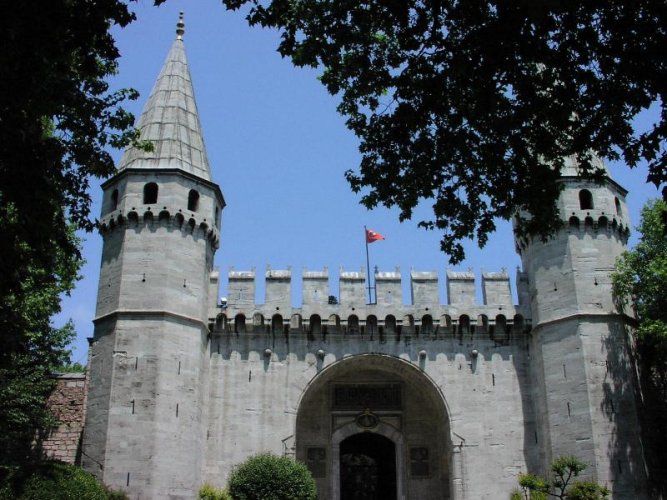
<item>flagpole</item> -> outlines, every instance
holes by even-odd
[[[369,255],[368,244],[368,234],[366,226],[364,224],[364,238],[366,247],[367,265],[367,277],[369,304],[373,303],[372,302],[371,293],[371,285],[370,278],[371,280],[370,271]]]

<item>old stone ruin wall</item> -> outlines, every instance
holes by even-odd
[[[256,288],[256,272],[229,270],[227,296],[209,314],[212,331],[238,333],[305,334],[314,340],[330,335],[359,335],[364,338],[386,341],[392,338],[399,340],[401,336],[442,338],[448,336],[472,335],[502,343],[509,342],[513,334],[522,333],[530,329],[531,318],[525,275],[517,270],[517,285],[519,304],[513,304],[509,275],[505,272],[482,272],[482,301],[478,304],[474,272],[446,271],[447,303],[440,303],[438,273],[411,271],[408,278],[410,282],[410,303],[404,305],[402,289],[402,275],[399,271],[375,273],[375,302],[368,304],[368,291],[365,273],[341,270],[339,276],[339,297],[331,296],[328,271],[304,271],[302,275],[302,299],[300,308],[292,305],[291,270],[273,270],[268,268],[265,275],[265,300],[263,304],[255,302]],[[215,271],[211,278],[211,296],[217,297],[218,275]]]
[[[42,444],[43,451],[47,458],[73,464],[80,464],[80,445],[85,420],[87,383],[85,373],[67,373],[54,375],[57,380],[56,387],[48,399],[47,404],[54,417],[59,421],[58,427],[48,435]]]

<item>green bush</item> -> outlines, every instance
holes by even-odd
[[[204,484],[199,490],[198,495],[198,499],[203,500],[231,500],[231,498],[225,490],[217,488],[209,484]]]
[[[232,500],[315,500],[317,496],[315,482],[305,465],[285,457],[279,457],[269,454],[260,454],[251,457],[239,466],[235,467],[229,480],[228,490]]]
[[[97,481],[93,475],[75,466],[56,462],[43,462],[37,466],[26,478],[17,485],[17,498],[21,500],[108,500],[110,495],[107,489]]]

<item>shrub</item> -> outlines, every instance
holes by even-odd
[[[93,500],[108,500],[110,494],[105,487],[97,481],[93,475],[75,466],[56,462],[43,462],[36,467],[34,471],[24,480],[18,498],[22,500],[76,500],[80,499]]]
[[[205,484],[198,490],[198,499],[203,500],[231,500],[231,498],[225,490],[217,488],[209,484]]]
[[[251,457],[242,464],[234,469],[229,480],[228,490],[232,500],[315,500],[317,496],[315,482],[305,465],[286,457],[280,457],[270,454],[260,454]]]

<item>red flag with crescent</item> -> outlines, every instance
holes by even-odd
[[[366,235],[366,242],[368,243],[372,243],[379,240],[385,240],[384,236],[381,234],[377,232],[370,229],[365,229]]]

